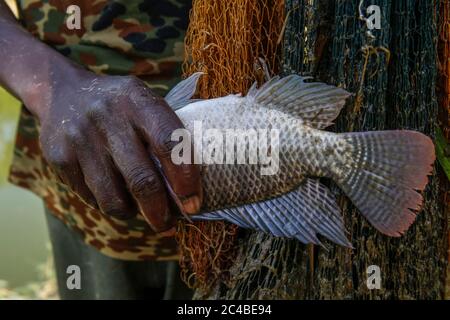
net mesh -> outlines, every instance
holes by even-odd
[[[436,61],[438,34],[439,10],[442,4],[435,1],[395,0],[361,1],[349,0],[330,1],[322,0],[286,0],[286,25],[284,29],[284,41],[282,68],[285,73],[308,73],[326,82],[333,83],[355,93],[339,116],[334,131],[362,131],[401,128],[418,130],[433,136],[437,121],[436,81],[438,73]],[[302,245],[296,241],[276,238],[247,230],[237,241],[237,251],[226,285],[218,281],[208,297],[232,299],[316,299],[323,298],[344,299],[361,298],[384,299],[443,298],[446,263],[446,218],[439,189],[440,184],[438,175],[435,171],[424,194],[425,200],[424,207],[412,228],[402,238],[389,238],[382,235],[369,225],[333,184],[329,185],[338,196],[350,238],[356,249],[351,250],[332,245],[326,249]],[[381,30],[368,30],[365,19],[367,5],[379,5],[381,16]],[[366,285],[367,269],[371,265],[379,265],[383,282],[380,290],[369,290]]]
[[[280,45],[279,39],[283,25],[284,8],[283,0],[245,0],[223,1],[194,0],[190,18],[190,23],[185,42],[186,56],[184,67],[185,76],[201,70],[206,74],[200,79],[198,92],[199,98],[212,98],[234,93],[245,93],[255,80],[262,81],[265,72],[258,65],[258,58],[263,58],[271,72],[278,72],[279,60],[278,49]],[[224,222],[200,222],[193,224],[181,222],[178,227],[177,238],[180,245],[182,277],[189,285],[205,295],[218,283],[226,284],[229,277],[229,267],[235,256],[235,242],[237,235],[237,227]]]

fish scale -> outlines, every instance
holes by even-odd
[[[301,132],[299,125],[301,121],[278,111],[256,106],[249,106],[244,98],[237,96],[229,96],[221,99],[207,100],[189,105],[177,112],[187,129],[193,133],[194,127],[194,121],[201,122],[203,130],[212,129],[220,130],[223,137],[227,130],[238,129],[242,130],[253,129],[277,129],[280,133],[280,150],[279,169],[277,174],[268,176],[261,175],[262,164],[202,164],[202,180],[205,193],[202,210],[207,211],[214,210],[221,206],[231,206],[259,201],[271,196],[276,196],[287,192],[299,185],[309,172],[305,172],[305,167],[299,160],[299,155],[311,153],[316,154],[320,151],[321,145],[314,146],[308,135]],[[203,142],[203,150],[208,147],[208,142]],[[242,181],[252,182],[244,185]],[[266,126],[269,121],[270,127]]]

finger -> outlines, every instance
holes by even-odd
[[[77,157],[72,148],[69,147],[68,142],[63,140],[56,144],[54,137],[50,143],[50,138],[46,139],[46,135],[41,135],[41,142],[44,147],[46,160],[62,184],[66,185],[70,190],[80,197],[86,204],[95,209],[98,208],[95,198],[90,191],[84,180],[84,177],[78,161]]]
[[[97,202],[94,196],[87,185],[85,181],[84,176],[78,161],[68,169],[62,170],[58,170],[57,174],[60,178],[62,182],[70,188],[72,192],[76,194],[81,200],[94,209],[99,209]]]
[[[123,179],[118,171],[114,168],[114,164],[110,158],[107,150],[100,146],[104,145],[93,141],[91,136],[89,144],[82,146],[78,146],[77,154],[81,168],[84,174],[86,184],[95,198],[99,208],[105,214],[123,220],[134,217],[138,211],[131,196],[129,194],[125,186]]]
[[[138,117],[134,119],[134,124],[149,145],[152,155],[158,159],[161,165],[162,170],[172,189],[182,203],[184,211],[189,214],[195,214],[200,210],[202,199],[202,192],[199,167],[194,164],[174,164],[171,158],[171,154],[173,147],[179,142],[171,140],[172,133],[178,129],[184,128],[182,122],[162,98],[156,101],[152,106],[146,106],[138,110]]]
[[[135,200],[141,212],[147,221],[156,232],[166,231],[175,225],[175,220],[170,214],[165,189],[158,172],[151,160],[144,146],[137,136],[133,129],[130,126],[128,129],[124,129],[118,134],[114,134],[110,131],[106,133],[110,153],[116,166],[120,172],[127,185],[128,189]]]

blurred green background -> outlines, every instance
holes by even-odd
[[[18,118],[21,104],[4,90],[0,86],[0,299],[57,299],[56,285],[51,256],[50,244],[47,232],[42,201],[30,192],[14,186],[7,182],[7,178],[12,157]],[[18,15],[15,0],[5,0],[15,15]]]
[[[6,181],[12,156],[18,117],[20,109],[20,103],[0,87],[0,289],[7,287],[9,289],[23,288],[42,279],[42,266],[46,264],[50,256],[49,244],[44,215],[42,201],[30,192],[14,186]]]

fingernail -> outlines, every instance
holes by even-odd
[[[166,231],[160,232],[159,235],[163,237],[170,237],[174,236],[176,232],[176,228],[174,227],[172,227],[172,228]]]
[[[184,211],[188,214],[195,214],[199,212],[201,204],[201,200],[199,196],[193,196],[191,197],[186,199],[182,201]]]

